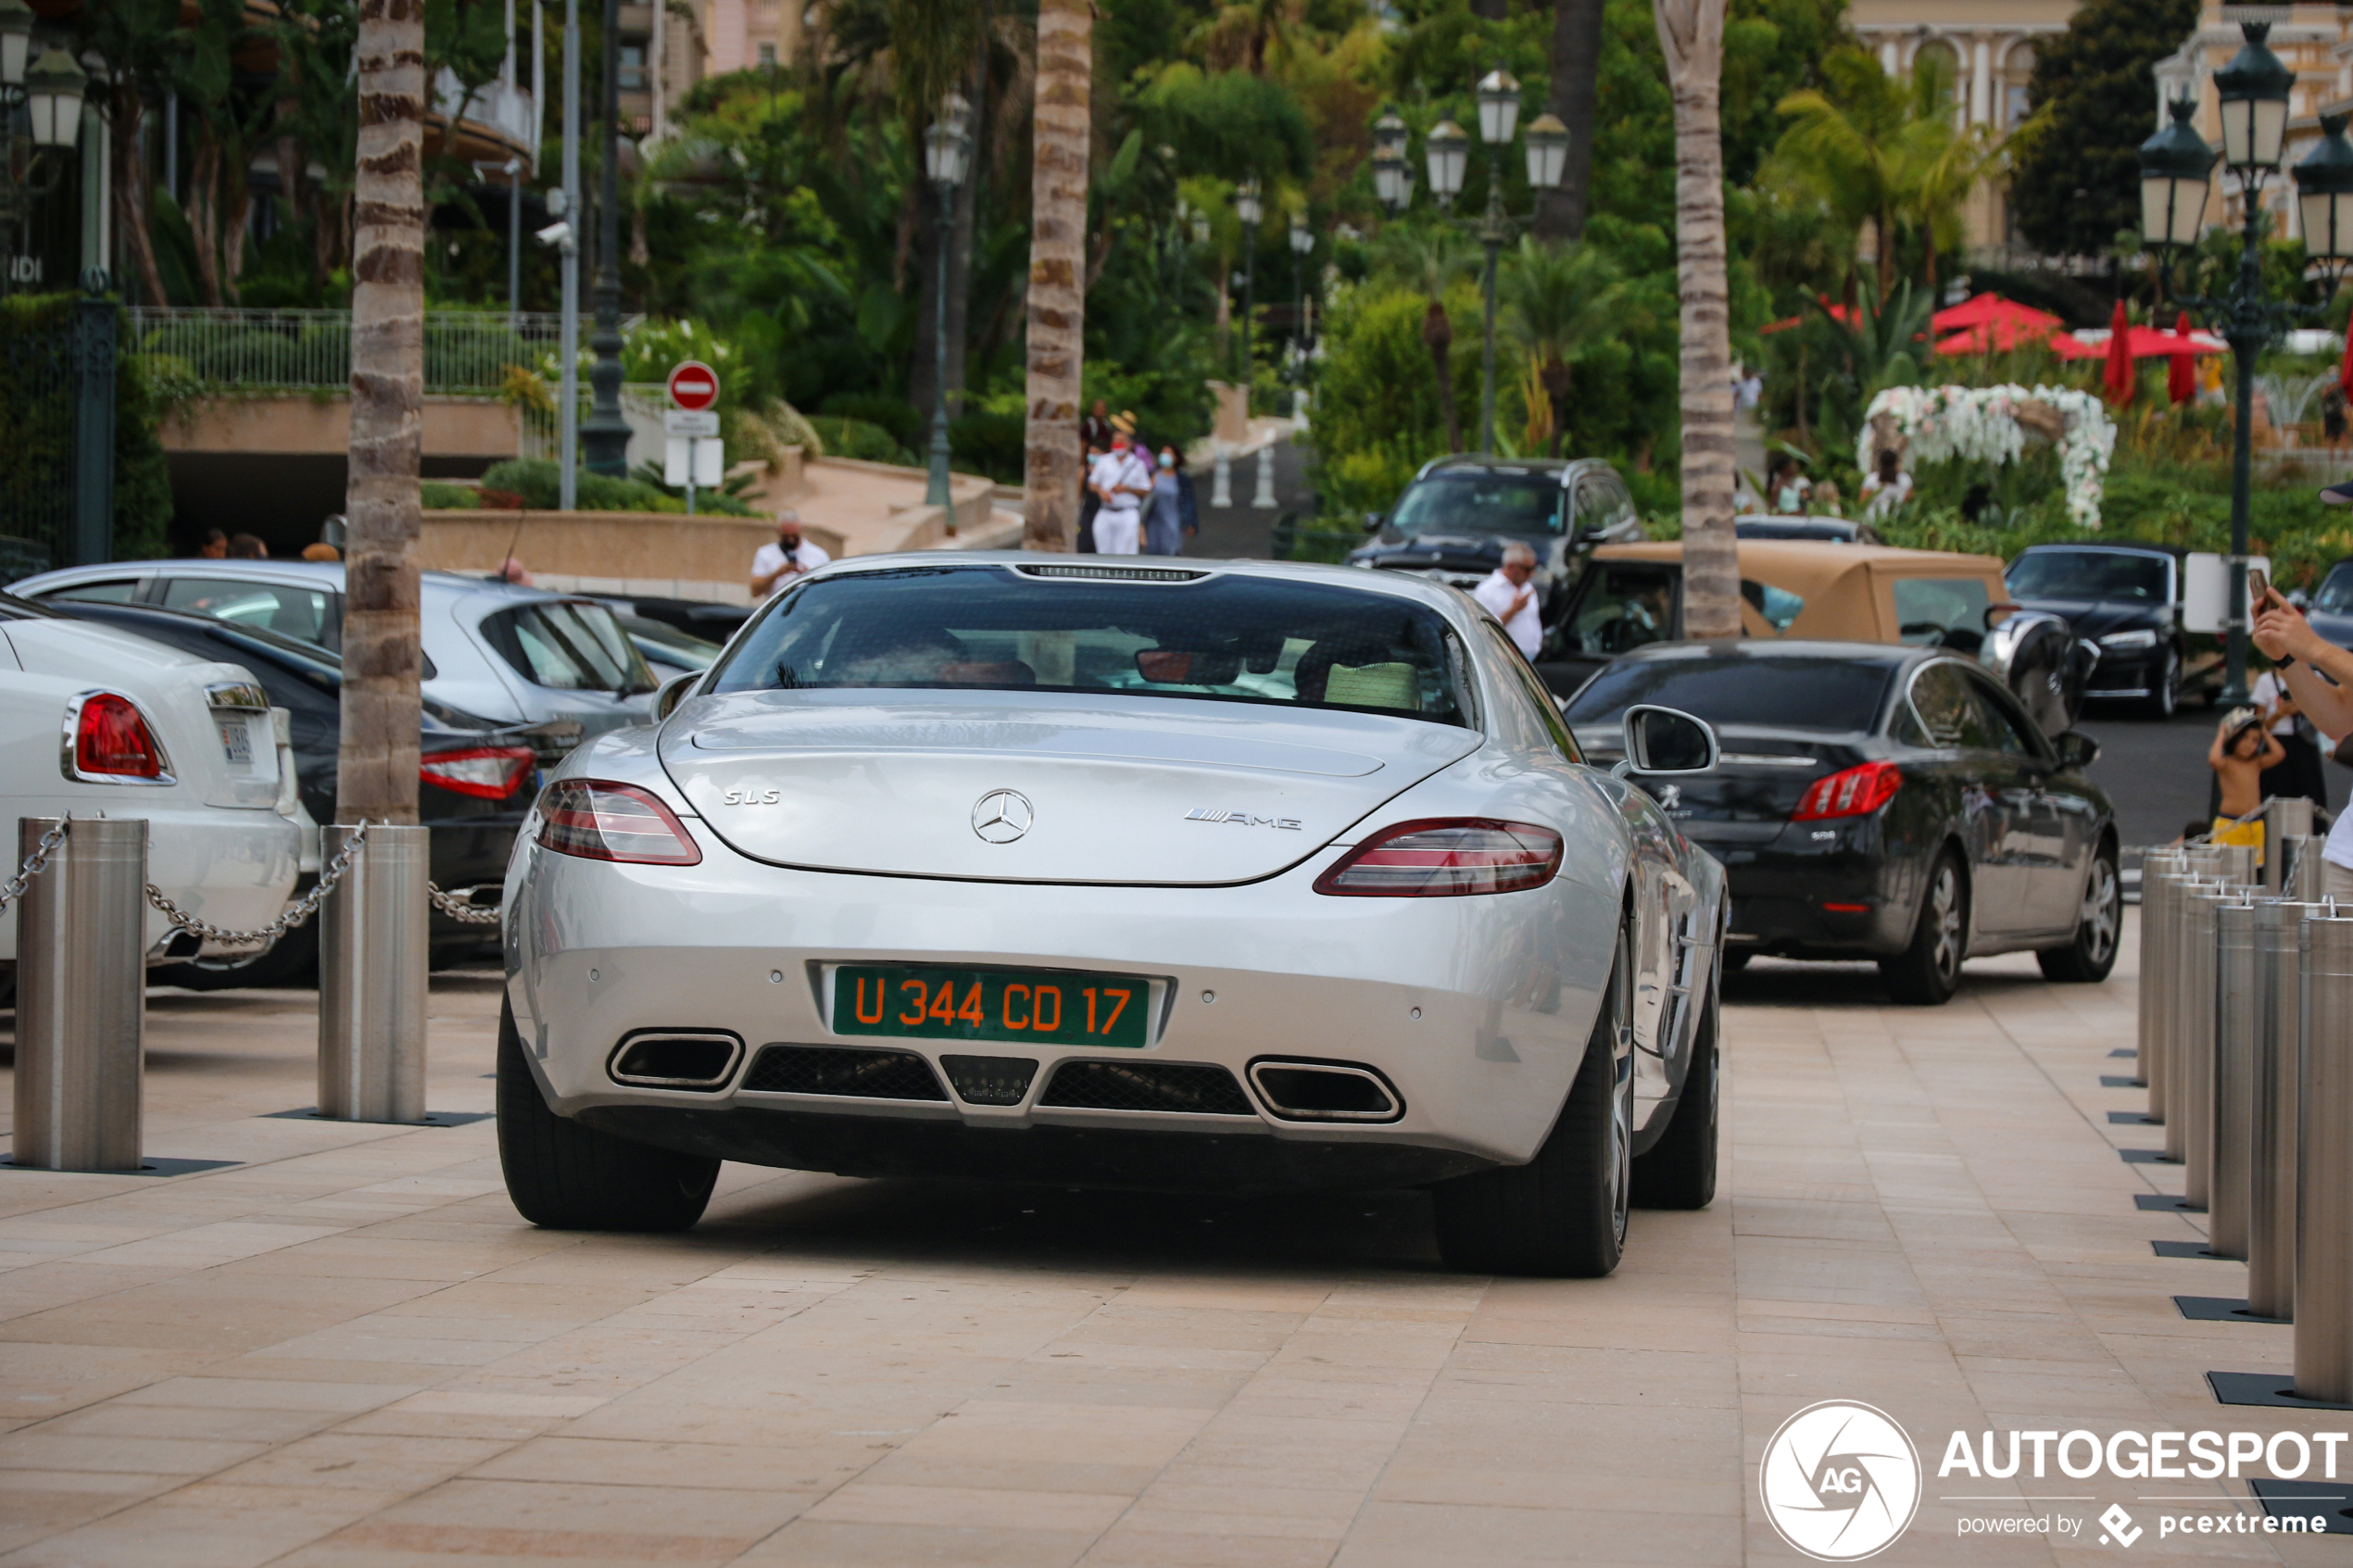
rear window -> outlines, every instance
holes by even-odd
[[[1389,524],[1408,536],[1423,534],[1555,533],[1561,531],[1563,490],[1557,474],[1529,470],[1469,469],[1439,470],[1416,481],[1402,496]]]
[[[527,605],[493,613],[481,623],[485,637],[510,666],[534,684],[560,690],[595,690],[626,696],[653,690],[656,684],[644,661],[607,608],[599,604],[554,601]]]
[[[1915,578],[1895,580],[1890,586],[1902,642],[1918,646],[1948,646],[1973,653],[1980,648],[1988,627],[1987,613],[1992,602],[1984,581],[1972,578]]]
[[[175,577],[166,582],[162,604],[167,608],[202,614],[244,627],[258,629],[331,650],[338,648],[340,628],[333,596],[325,590],[272,583],[214,577]]]
[[[1578,727],[1616,723],[1628,707],[1642,702],[1680,709],[1716,724],[1853,733],[1874,729],[1892,676],[1891,667],[1880,663],[1808,658],[1726,655],[1684,659],[1650,659],[1622,661],[1604,669],[1577,695],[1567,709],[1567,720]]]
[[[852,688],[1031,690],[1121,694],[1378,711],[1461,726],[1469,723],[1468,674],[1460,644],[1437,611],[1404,598],[1330,585],[1156,569],[1041,565],[1034,567],[911,567],[815,579],[782,595],[717,668],[709,691]]]
[[[2057,548],[2029,550],[2009,566],[2006,575],[2011,593],[2023,597],[2160,603],[2165,600],[2168,562],[2160,557],[2120,551]]]

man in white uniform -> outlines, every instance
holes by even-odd
[[[1472,589],[1472,596],[1493,614],[1523,655],[1532,660],[1541,646],[1542,633],[1535,592],[1529,584],[1536,565],[1536,554],[1529,545],[1516,541],[1505,546],[1500,567]]]
[[[783,589],[795,578],[828,562],[831,558],[823,548],[804,539],[797,512],[789,508],[777,516],[777,542],[760,546],[753,559],[749,589],[754,601],[761,601]]]
[[[1101,503],[1092,524],[1097,551],[1103,555],[1140,553],[1140,508],[1143,498],[1151,493],[1154,477],[1137,454],[1133,440],[1134,418],[1125,412],[1114,420],[1113,448],[1096,460],[1088,483]]]

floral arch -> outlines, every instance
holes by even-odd
[[[1892,387],[1880,392],[1867,408],[1859,457],[1864,471],[1871,471],[1880,447],[1894,445],[1920,462],[1962,458],[1992,463],[2017,461],[2031,438],[2048,441],[2057,448],[2066,501],[2070,517],[2080,527],[2097,530],[2104,483],[2118,432],[2097,395],[2079,389],[2010,384],[1983,387],[1948,385]]]

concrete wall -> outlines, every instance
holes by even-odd
[[[478,573],[495,572],[510,553],[533,573],[560,575],[567,587],[584,580],[610,585],[598,591],[743,600],[755,551],[776,537],[771,519],[610,511],[548,512],[485,510],[426,510],[416,555],[424,568]],[[839,553],[840,540],[813,526],[805,534],[830,551]]]
[[[350,446],[350,408],[347,395],[315,401],[305,395],[210,398],[184,418],[167,420],[160,433],[168,453],[228,453],[252,457],[306,455],[346,457]],[[423,409],[423,454],[428,458],[480,459],[485,463],[514,458],[519,450],[521,429],[517,408],[497,399],[427,396]]]

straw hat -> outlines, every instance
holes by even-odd
[[[1134,435],[1137,428],[1137,418],[1132,410],[1125,410],[1113,417],[1110,422],[1114,431],[1120,433]]]

